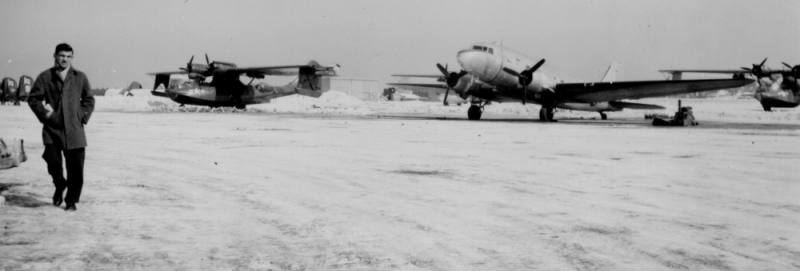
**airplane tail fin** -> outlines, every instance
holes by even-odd
[[[159,86],[163,84],[165,92],[169,87],[170,74],[157,74],[155,79],[155,83],[153,89],[150,93],[154,96],[165,97],[169,98],[168,94],[164,92],[157,92],[156,90]]]
[[[169,86],[170,74],[157,74],[155,77],[155,83],[153,89],[154,92],[159,86],[163,84],[165,91]]]
[[[618,68],[618,63],[614,62],[609,67],[601,81],[602,82],[611,82],[616,80],[616,76]]]
[[[307,67],[300,67],[297,83],[295,90],[298,94],[313,97],[320,97],[322,93],[322,85],[321,76],[334,76],[338,75],[339,65],[337,64],[324,66],[314,61],[309,62]]]

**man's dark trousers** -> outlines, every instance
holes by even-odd
[[[83,173],[85,154],[85,148],[81,148],[70,150],[65,150],[58,144],[45,144],[45,149],[43,157],[47,164],[48,172],[52,177],[56,187],[67,188],[67,194],[64,200],[67,203],[78,203],[80,198],[83,184]],[[66,163],[67,179],[65,180],[63,176],[62,159],[62,151]]]

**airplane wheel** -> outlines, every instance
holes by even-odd
[[[445,106],[449,106],[449,103],[445,101],[444,104]]]
[[[606,120],[607,118],[607,114],[606,114],[602,112],[600,112],[601,118],[602,120]]]
[[[542,107],[539,114],[540,116],[540,120],[542,121],[549,122],[553,120],[554,113],[553,108],[548,108]]]
[[[239,104],[234,107],[237,109],[245,109],[246,107],[247,106],[243,104]]]
[[[769,106],[764,105],[763,107],[764,111],[769,111],[767,112],[771,111],[771,107]]]
[[[478,106],[472,105],[468,110],[468,118],[471,120],[479,120],[481,116],[482,112],[481,108]]]

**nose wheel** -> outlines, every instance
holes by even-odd
[[[606,120],[607,118],[607,114],[606,114],[603,112],[599,112],[601,116],[601,117],[602,120]]]

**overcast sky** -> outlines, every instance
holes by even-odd
[[[0,76],[16,78],[24,74],[34,76],[53,65],[52,52],[58,43],[67,42],[75,49],[74,66],[87,74],[93,87],[123,87],[135,80],[150,88],[154,79],[144,73],[178,70],[195,54],[195,61],[204,62],[204,52],[213,60],[233,62],[241,67],[302,64],[314,59],[323,64],[340,63],[342,77],[379,79],[382,83],[395,82],[390,73],[437,73],[435,63],[457,67],[455,53],[475,42],[495,41],[535,58],[546,58],[546,69],[573,80],[599,81],[610,62],[619,62],[620,80],[651,80],[665,78],[656,69],[695,68],[729,69],[752,65],[769,56],[768,66],[779,69],[781,61],[800,65],[800,3],[792,0],[740,1],[437,1],[210,1],[203,0],[103,1],[3,1],[0,16],[2,39],[0,43]],[[285,82],[292,78],[272,79]]]

